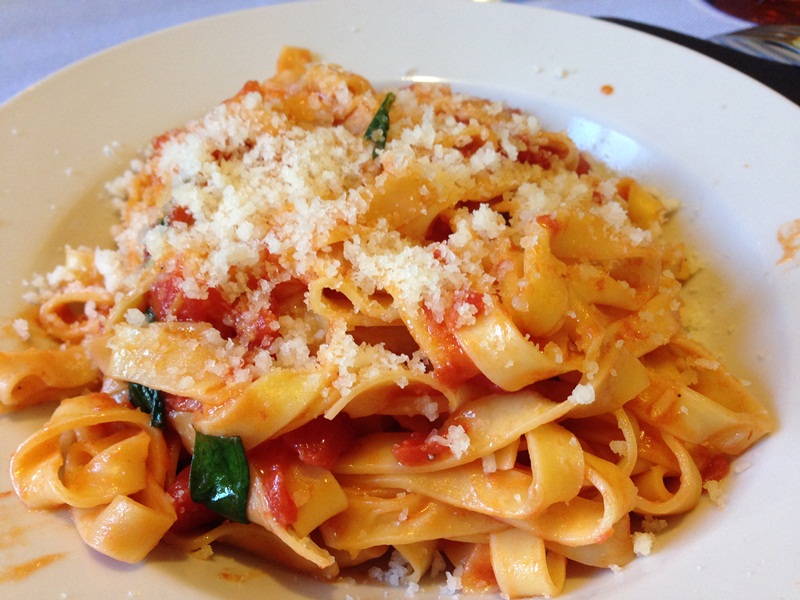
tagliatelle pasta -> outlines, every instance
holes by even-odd
[[[662,235],[670,203],[632,178],[618,176],[584,153],[563,133],[544,131],[535,118],[496,102],[452,92],[446,85],[416,84],[386,92],[338,66],[314,62],[306,50],[285,48],[272,79],[245,84],[241,91],[196,121],[155,138],[131,169],[108,187],[120,212],[113,250],[70,248],[64,264],[31,284],[35,312],[10,321],[0,357],[0,406],[4,412],[59,400],[50,420],[18,448],[11,460],[12,483],[21,500],[33,508],[70,507],[80,537],[93,548],[120,561],[139,562],[160,542],[205,555],[215,543],[238,546],[277,563],[330,579],[354,569],[412,590],[446,570],[450,586],[470,592],[499,592],[510,598],[557,595],[563,590],[569,561],[600,568],[620,569],[649,547],[656,521],[694,509],[707,485],[726,476],[729,458],[739,455],[773,428],[765,407],[711,353],[687,335],[680,319],[681,286],[692,273],[682,246]]]

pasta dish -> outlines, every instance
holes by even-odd
[[[78,533],[88,546],[121,562],[139,562],[161,542],[207,558],[216,544],[237,546],[279,564],[331,581],[353,571],[412,591],[438,575],[453,589],[513,597],[555,596],[564,590],[568,562],[616,570],[649,551],[656,533],[669,525],[668,517],[690,511],[728,472],[729,462],[771,431],[772,421],[761,402],[714,355],[689,335],[680,317],[682,285],[694,272],[683,245],[662,234],[674,203],[635,179],[613,173],[559,132],[545,131],[535,117],[496,102],[455,92],[443,84],[420,84],[379,92],[367,80],[336,65],[315,62],[305,49],[284,48],[273,78],[253,82],[194,122],[157,136],[127,172],[106,187],[119,212],[112,249],[67,247],[63,264],[28,283],[30,310],[6,322],[0,362],[0,411],[12,411],[51,401],[52,417],[11,456],[11,479],[19,499],[35,510],[68,507]]]

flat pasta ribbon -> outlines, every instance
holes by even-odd
[[[156,545],[176,519],[175,509],[164,489],[170,459],[167,446],[160,431],[150,427],[148,415],[118,404],[106,394],[92,394],[64,400],[43,428],[26,440],[11,457],[12,484],[18,496],[31,508],[55,508],[65,505],[71,507],[79,533],[87,544],[108,555],[127,562],[138,562]]]

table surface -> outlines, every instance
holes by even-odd
[[[0,104],[47,76],[76,61],[133,38],[186,22],[227,12],[295,0],[116,0],[82,0],[78,3],[61,0],[1,0],[0,8]],[[506,0],[514,3],[560,10],[582,15],[619,18],[650,25],[701,38],[745,28],[748,23],[725,15],[709,7],[701,0]]]

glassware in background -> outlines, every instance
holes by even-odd
[[[709,5],[732,16],[758,24],[779,25],[800,25],[800,0],[705,0]]]

